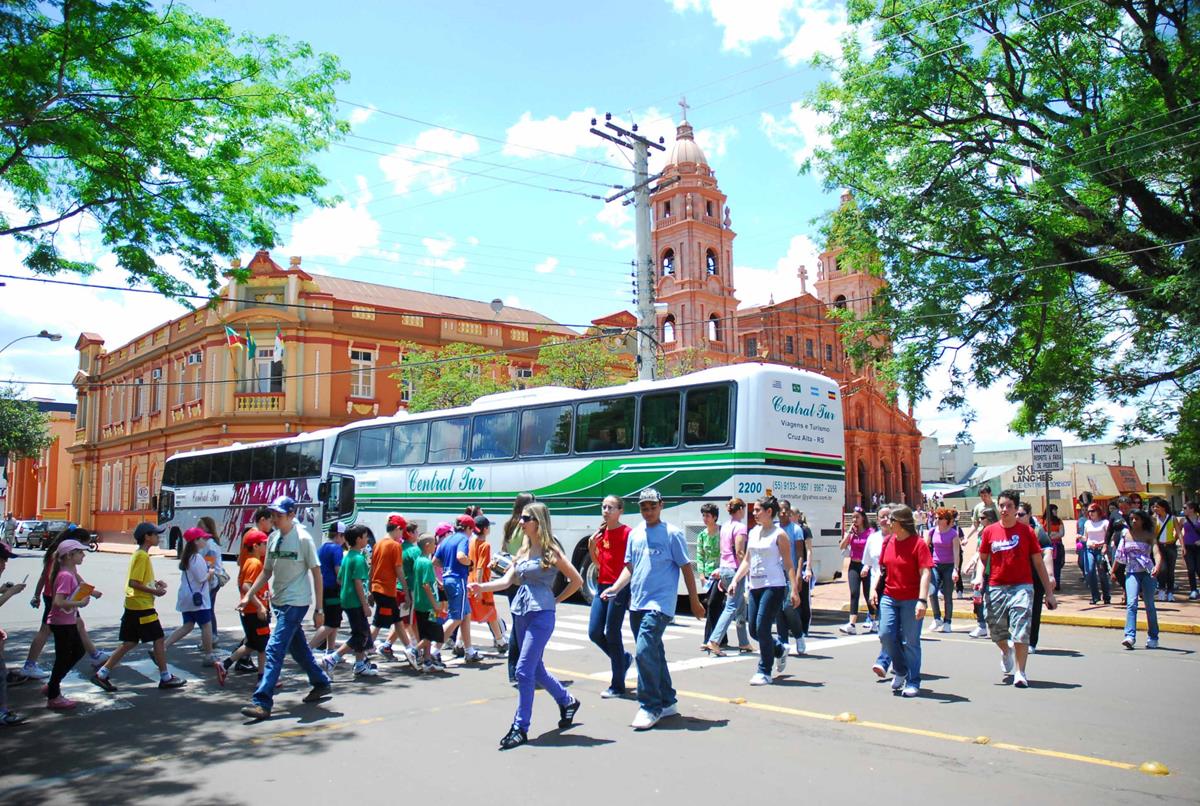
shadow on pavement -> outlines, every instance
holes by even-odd
[[[822,688],[825,684],[822,682],[814,682],[797,679],[790,676],[783,676],[775,679],[772,684],[773,686],[788,687],[817,688]]]
[[[542,747],[593,747],[615,743],[614,739],[597,738],[575,733],[568,733],[555,729],[542,734],[530,740],[530,744]]]
[[[917,699],[928,699],[938,701],[944,704],[952,704],[967,703],[971,702],[970,698],[959,695],[943,692],[932,691],[925,689],[921,689],[918,695]],[[923,682],[925,677],[923,674]]]
[[[694,716],[681,715],[674,717],[668,717],[656,724],[654,731],[679,731],[702,732],[716,728],[727,727],[729,719],[709,720]]]

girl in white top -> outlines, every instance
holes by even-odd
[[[760,658],[757,672],[751,680],[751,685],[765,685],[771,682],[772,663],[777,676],[783,673],[787,660],[786,646],[771,633],[790,588],[792,607],[798,607],[800,602],[796,576],[796,567],[792,557],[791,542],[786,532],[776,522],[780,508],[775,496],[765,496],[758,501],[755,516],[757,524],[749,533],[746,552],[729,587],[735,589],[742,579],[749,577],[749,624],[751,636],[759,642]]]
[[[219,665],[213,656],[212,622],[213,617],[210,593],[210,581],[215,572],[204,560],[203,554],[208,538],[207,534],[202,528],[192,527],[184,533],[184,547],[180,562],[181,578],[178,590],[176,607],[183,617],[183,623],[165,640],[165,647],[169,647],[190,633],[195,626],[200,626],[202,633],[202,646],[205,663]],[[217,674],[223,685],[223,667]]]
[[[1083,570],[1091,595],[1091,604],[1096,605],[1102,596],[1106,605],[1111,599],[1109,576],[1101,567],[1102,560],[1105,556],[1106,538],[1109,529],[1110,521],[1102,516],[1100,505],[1091,502],[1087,509],[1087,518],[1084,524],[1085,552],[1083,559]]]

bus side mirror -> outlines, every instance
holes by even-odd
[[[323,504],[327,504],[329,497],[331,485],[330,481],[323,481],[319,483],[317,492],[318,500]]]

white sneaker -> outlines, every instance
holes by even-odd
[[[335,653],[327,653],[318,659],[318,664],[327,674],[331,673],[334,668],[340,661],[339,656]]]
[[[1174,592],[1169,590],[1166,594],[1166,602],[1174,602],[1175,600]]]
[[[1200,590],[1194,590],[1189,593],[1188,599],[1193,601],[1200,599]]]
[[[873,621],[869,616],[863,623],[863,632],[868,634],[876,629],[875,623]]]
[[[788,659],[788,655],[785,650],[780,656],[775,659],[775,667],[774,672],[776,676],[782,675],[786,667]]]
[[[679,715],[677,703],[666,706],[662,709],[659,715],[660,719]]]
[[[914,685],[906,685],[903,689],[901,697],[909,698],[913,698],[918,696],[919,692],[919,688]]]
[[[895,675],[892,680],[891,687],[893,691],[901,691],[906,685],[906,676]]]
[[[1122,646],[1129,650],[1133,650],[1135,642],[1133,638],[1127,637],[1121,641]]]
[[[1002,673],[1002,677],[1006,678],[1014,675],[1015,661],[1015,653],[1011,647],[1003,653],[1001,661]]]
[[[414,671],[420,671],[420,663],[417,650],[413,647],[406,647],[403,652],[403,657]]]
[[[44,670],[35,663],[27,663],[22,666],[21,674],[31,679],[43,680],[49,678],[49,673]]]
[[[771,684],[771,679],[762,673],[757,673],[751,677],[749,684],[752,686],[762,686]]]
[[[881,663],[876,662],[871,668],[874,673],[881,679],[886,676],[887,671]]]
[[[111,656],[111,652],[106,650],[98,649],[90,658],[93,664],[102,665]]]
[[[857,634],[857,629],[854,623],[847,622],[847,623],[838,627],[839,632],[848,635],[853,635]]]
[[[1025,674],[1019,670],[1017,670],[1014,675],[1014,687],[1023,689],[1028,687],[1028,681]]]
[[[940,632],[942,628],[944,622],[940,619],[935,619],[932,624],[928,629],[929,632]]]
[[[986,627],[980,627],[978,625],[968,633],[969,637],[974,638],[987,638],[989,634]]]
[[[660,713],[647,710],[643,708],[636,713],[631,725],[636,730],[647,730],[655,726],[661,717]]]
[[[806,642],[804,636],[800,636],[795,639],[795,648],[797,656],[805,655],[806,650]]]
[[[870,628],[869,633],[879,633],[879,622],[875,621]]]
[[[1155,594],[1155,600],[1161,602],[1166,600],[1166,592],[1161,590]]]
[[[941,631],[943,633],[952,633],[952,626],[950,622],[946,622],[942,624]]]
[[[1159,644],[1158,638],[1157,640],[1152,638],[1147,640],[1146,645],[1146,649],[1153,649],[1158,648]]]
[[[354,671],[355,676],[364,677],[375,677],[379,675],[377,667],[374,663],[359,663],[355,662]]]
[[[1028,648],[1028,652],[1031,654],[1035,654],[1037,653],[1037,649],[1036,645],[1030,645]]]

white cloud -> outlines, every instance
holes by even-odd
[[[371,251],[379,245],[380,226],[367,209],[372,198],[364,177],[357,176],[359,194],[356,202],[343,201],[331,208],[318,208],[304,218],[293,224],[290,243],[280,250],[283,254],[305,257],[327,257],[343,264],[360,255]]]
[[[731,125],[716,129],[702,129],[695,132],[694,139],[701,148],[710,165],[715,167],[726,154],[728,142],[736,136],[738,129]]]
[[[831,139],[827,131],[830,121],[830,117],[811,108],[802,102],[793,102],[787,116],[777,117],[769,113],[763,113],[761,117],[761,127],[769,142],[776,148],[791,155],[793,162],[798,168],[811,158],[817,148],[828,148],[831,144]]]
[[[453,238],[447,237],[439,239],[426,237],[428,238],[422,238],[422,243],[431,255],[438,258],[443,257],[454,247],[455,243]]]
[[[391,154],[380,158],[379,165],[385,176],[393,185],[394,192],[399,195],[408,194],[411,190],[423,188],[435,195],[453,192],[466,178],[457,176],[448,169],[465,157],[477,153],[479,149],[479,142],[474,136],[467,134],[458,134],[445,129],[435,128],[421,132],[411,146],[397,145]]]
[[[510,307],[519,308],[523,307],[522,303],[519,297],[513,293],[504,298],[504,302],[505,306]]]
[[[534,267],[535,272],[543,274],[548,274],[553,273],[559,263],[558,259],[554,257],[548,257]]]
[[[801,295],[801,282],[798,275],[799,268],[804,265],[808,272],[807,291],[812,294],[818,255],[821,251],[808,235],[796,235],[791,238],[785,254],[779,258],[773,269],[734,265],[735,285],[741,306],[766,304],[773,298],[776,303]]]
[[[818,54],[833,58],[841,58],[841,38],[852,30],[848,22],[845,4],[830,4],[809,0],[796,5],[794,23],[789,33],[791,39],[781,52],[788,63],[794,66],[802,62],[810,62]]]
[[[356,107],[351,112],[349,118],[349,122],[352,127],[358,127],[365,123],[374,116],[377,110],[373,107]]]
[[[545,156],[544,151],[573,155],[580,151],[588,151],[603,148],[607,143],[589,132],[592,118],[603,118],[591,107],[573,112],[562,118],[553,115],[534,120],[532,113],[527,111],[506,131],[506,142],[503,148],[503,155],[525,158],[534,158]]]
[[[792,24],[791,20],[796,4],[791,0],[756,0],[748,3],[743,0],[671,0],[674,9],[681,13],[689,11],[703,12],[707,8],[715,24],[724,29],[722,48],[745,53],[749,51],[749,46],[764,39],[775,41],[783,39]]]
[[[429,256],[416,259],[418,264],[424,266],[435,269],[445,269],[456,275],[460,274],[467,266],[467,260],[463,255],[453,256],[451,254],[457,242],[449,236],[439,238],[422,238],[422,242]]]

